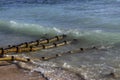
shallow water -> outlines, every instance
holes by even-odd
[[[18,0],[8,1],[5,0],[0,2],[0,47],[4,47],[8,45],[13,45],[18,44],[22,42],[28,42],[33,40],[52,37],[56,35],[65,34],[69,35],[67,40],[77,39],[77,41],[69,45],[64,46],[56,48],[45,50],[34,52],[32,52],[37,54],[33,54],[31,53],[25,54],[28,56],[38,58],[42,56],[46,56],[53,55],[57,53],[60,53],[82,47],[88,48],[93,46],[97,46],[102,49],[96,50],[91,50],[74,54],[67,55],[53,59],[49,60],[49,62],[53,62],[58,64],[61,67],[66,68],[80,74],[84,76],[86,80],[119,80],[119,76],[118,78],[114,78],[110,76],[107,76],[112,72],[114,72],[119,71],[120,65],[119,66],[120,57],[119,53],[120,41],[120,24],[119,22],[120,18],[119,13],[120,13],[119,9],[120,7],[119,5],[120,1],[118,0],[108,0],[110,1],[103,0],[99,1],[95,0],[85,0],[81,1],[77,0],[72,1],[68,0],[66,1],[62,0],[60,1],[56,1],[52,0],[47,2],[44,2],[44,0],[21,0],[23,1]]]

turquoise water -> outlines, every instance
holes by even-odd
[[[28,41],[55,36],[55,35],[66,34],[68,35],[69,39],[78,39],[78,42],[75,43],[67,46],[54,49],[39,51],[34,55],[30,54],[29,56],[33,56],[38,58],[42,55],[39,53],[46,53],[45,56],[48,55],[48,51],[52,54],[60,52],[65,52],[69,50],[72,50],[76,48],[85,47],[97,46],[101,46],[102,50],[94,50],[83,52],[86,54],[74,54],[50,60],[50,62],[59,63],[62,67],[66,67],[66,65],[75,67],[76,68],[75,72],[84,75],[87,80],[114,80],[113,78],[101,77],[101,76],[117,69],[120,69],[119,66],[120,56],[119,52],[120,42],[120,14],[119,16],[120,10],[120,4],[119,6],[120,1],[118,0],[108,0],[110,1],[103,0],[99,1],[95,0],[65,0],[67,1],[61,0],[35,0],[14,0],[10,1],[8,0],[4,0],[0,2],[0,43],[1,47],[6,46],[10,44],[12,45],[21,43],[22,42]]]

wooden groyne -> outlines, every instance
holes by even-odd
[[[0,54],[1,56],[0,61],[11,61],[18,60],[16,61],[28,62],[32,60],[29,58],[21,58],[13,56],[5,56],[6,54],[11,53],[19,53],[28,52],[39,51],[45,49],[55,48],[57,47],[66,45],[72,43],[72,41],[65,41],[67,40],[61,41],[62,40],[68,36],[64,35],[59,35],[61,36],[56,36],[52,38],[49,39],[39,40],[28,42],[22,43],[17,45],[9,46],[7,47],[9,48],[1,48],[0,50]],[[88,50],[97,49],[96,47],[93,47],[89,48],[80,48],[69,51],[63,53],[59,53],[51,56],[48,56],[44,57],[44,56],[39,58],[39,60],[43,60],[44,61],[59,57],[64,55],[76,53],[82,52]],[[58,41],[60,42],[57,42]]]
[[[37,46],[36,46],[22,47],[16,46],[8,48],[3,49],[2,47],[0,50],[0,54],[3,55],[9,53],[16,53],[29,52],[41,50],[46,49],[53,48],[66,45],[71,43],[73,41],[62,41],[64,42],[57,43],[53,43],[48,45],[44,44]]]
[[[40,40],[30,41],[32,42],[27,42],[16,45],[9,45],[8,47],[4,48],[0,48],[0,58],[1,56],[0,61],[4,60],[2,61],[9,60],[14,60],[14,59],[19,61],[20,59],[21,58],[17,59],[19,58],[14,58],[14,56],[10,57],[6,57],[5,55],[9,53],[19,53],[28,52],[39,51],[45,49],[53,48],[66,45],[71,43],[73,41],[68,41],[64,40],[66,41],[62,40],[68,36],[65,35],[59,35],[61,36],[56,36],[52,38]],[[21,62],[23,60],[22,58]]]

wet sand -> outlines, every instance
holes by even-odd
[[[45,80],[41,75],[40,77],[40,73],[35,72],[31,72],[28,70],[26,70],[18,68],[19,67],[14,64],[11,64],[7,62],[0,62],[0,80]]]

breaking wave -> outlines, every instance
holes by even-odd
[[[13,21],[6,22],[0,21],[0,31],[6,33],[10,33],[17,34],[15,33],[22,35],[34,36],[38,37],[46,35],[51,36],[59,35],[63,34],[67,34],[69,38],[73,39],[77,39],[81,41],[79,42],[87,43],[85,42],[89,43],[93,44],[91,43],[101,44],[105,44],[107,43],[112,44],[120,42],[120,33],[104,32],[106,31],[98,30],[88,30],[72,29],[68,29],[60,28],[62,29],[55,27],[48,27],[42,26],[35,24],[20,23]]]

